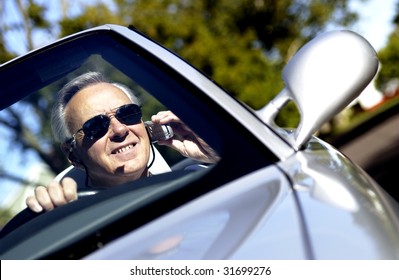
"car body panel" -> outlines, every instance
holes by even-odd
[[[89,259],[395,259],[399,258],[399,239],[397,213],[395,208],[386,208],[390,203],[381,203],[389,198],[380,191],[371,178],[344,156],[322,141],[314,138],[305,150],[297,153],[291,158],[279,164],[279,168],[269,167],[255,172],[207,194],[177,209],[134,232],[129,233],[85,258]],[[348,168],[357,171],[347,173]],[[257,220],[248,220],[249,216]],[[231,231],[233,236],[229,238]]]
[[[397,259],[399,251],[399,238],[397,208],[386,201],[390,198],[375,183],[367,174],[343,155],[321,140],[315,139],[309,143],[306,149],[297,153],[291,158],[278,164],[291,179],[301,207],[311,243],[315,259]]]
[[[297,214],[297,208],[291,187],[284,174],[276,168],[272,166],[260,170],[225,185],[157,219],[138,230],[118,239],[87,257],[87,259],[266,259],[280,258],[291,259],[305,259],[310,257],[303,237],[301,221]],[[127,251],[126,248],[135,248]]]

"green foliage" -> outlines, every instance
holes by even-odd
[[[118,24],[123,24],[123,22],[119,20],[117,16],[111,12],[109,8],[104,4],[98,4],[93,6],[87,6],[83,9],[81,13],[74,17],[64,18],[60,19],[59,25],[60,25],[61,32],[59,36],[62,37],[90,28],[101,25],[109,23]]]
[[[47,9],[45,6],[40,5],[32,0],[29,0],[26,10],[27,17],[30,21],[31,22],[31,26],[37,28],[44,28],[46,29],[50,27],[50,26],[49,22],[45,19],[45,13]]]
[[[399,62],[399,0],[396,4],[396,14],[393,20],[395,27],[393,31],[390,35],[387,42],[386,46],[378,52],[378,55],[381,65],[376,82],[377,87],[384,91],[388,83],[392,80],[399,79],[399,70],[398,66]]]
[[[13,214],[7,209],[0,208],[0,229],[1,231],[1,227],[7,223],[14,215],[15,214]]]
[[[379,72],[377,80],[377,86],[383,89],[391,79],[399,78],[399,66],[398,68],[399,60],[399,34],[397,29],[390,36],[387,44],[383,49],[379,51],[378,56],[380,60],[381,66],[380,72]]]
[[[15,56],[6,50],[4,45],[2,41],[0,41],[0,64],[1,64],[13,58]]]
[[[154,1],[142,0],[130,1],[116,0],[116,4],[121,18],[127,20],[126,24],[131,24],[159,42],[182,56],[215,80],[234,96],[256,109],[262,107],[282,89],[281,71],[284,65],[303,43],[309,40],[324,28],[325,24],[329,21],[339,24],[348,24],[356,19],[356,14],[347,10],[347,0],[329,1],[257,0],[221,0],[217,1],[203,0],[184,0]],[[285,119],[298,118],[295,113]],[[293,110],[287,110],[288,115]]]

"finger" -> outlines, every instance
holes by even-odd
[[[49,211],[53,209],[54,209],[54,205],[51,199],[47,188],[42,186],[39,186],[35,188],[35,196],[39,204],[43,207],[45,211]]]
[[[67,201],[64,195],[64,191],[63,188],[60,183],[56,182],[57,181],[53,181],[49,183],[47,189],[48,189],[48,193],[52,202],[54,206],[59,206],[64,205],[68,202]]]
[[[181,120],[175,115],[170,111],[161,111],[151,117],[151,120],[155,123],[165,124],[168,123],[181,123]]]
[[[43,207],[42,207],[34,196],[29,196],[28,198],[27,196],[26,203],[27,207],[33,211],[34,212],[39,213],[43,211]]]
[[[61,181],[61,182],[64,192],[64,196],[67,202],[70,202],[78,199],[77,191],[77,185],[76,181],[71,178],[67,177]]]

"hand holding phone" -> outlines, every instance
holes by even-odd
[[[155,124],[151,121],[144,122],[150,137],[150,141],[153,143],[164,140],[167,140],[173,137],[174,134],[171,126],[167,124],[162,124],[164,125],[159,124]]]

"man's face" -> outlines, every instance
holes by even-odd
[[[146,130],[143,122],[131,125],[126,125],[120,122],[114,115],[115,109],[123,105],[132,103],[126,94],[118,88],[108,83],[102,83],[85,88],[77,93],[70,101],[67,105],[65,111],[65,119],[72,134],[79,130],[86,121],[97,115],[104,114],[111,118],[109,129],[105,135],[98,139],[91,140],[81,132],[77,134],[76,139],[77,145],[73,155],[86,166],[89,174],[90,182],[91,186],[110,186],[123,183],[134,180],[147,175],[147,166],[149,158],[150,148],[150,144]]]

